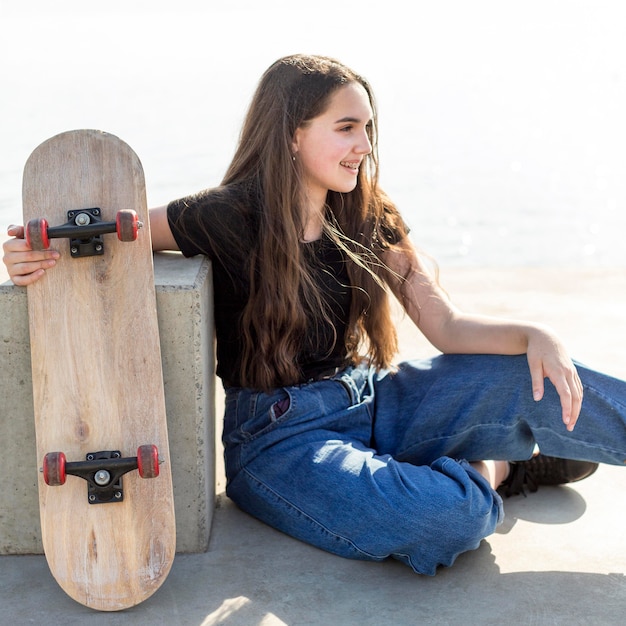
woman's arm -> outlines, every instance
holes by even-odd
[[[15,285],[26,286],[38,280],[44,276],[46,271],[54,267],[59,256],[58,252],[53,249],[38,251],[30,250],[24,238],[24,227],[11,225],[8,229],[8,234],[13,238],[4,242],[3,247],[4,254],[3,261],[7,269],[10,278]],[[153,250],[179,250],[171,231],[167,218],[166,205],[155,209],[150,209],[149,216]]]
[[[167,205],[164,205],[150,210],[149,215],[151,231],[152,247],[153,251],[178,251],[179,249],[171,231],[167,218]]]
[[[563,421],[569,430],[573,429],[579,414],[582,401],[582,386],[575,368],[564,347],[555,334],[546,327],[536,324],[464,313],[453,304],[422,261],[409,240],[405,238],[399,250],[391,250],[385,253],[384,261],[397,276],[390,279],[390,287],[405,309],[408,315],[430,342],[443,353],[488,354],[526,354],[531,374],[534,400],[541,400],[544,392],[544,378],[550,378],[561,398]]]

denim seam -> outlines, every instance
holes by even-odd
[[[494,422],[487,422],[457,431],[450,433],[437,433],[430,437],[422,439],[407,448],[395,452],[393,457],[402,458],[413,453],[412,451],[419,449],[430,442],[434,442],[453,439],[457,437],[463,437],[475,430],[487,427],[496,427],[501,428],[503,427],[502,423],[496,421]],[[526,420],[519,420],[518,424],[523,423],[527,425],[530,430],[530,427]]]
[[[592,392],[612,406],[618,407],[620,411],[624,412],[623,411],[626,407],[622,404],[616,401],[613,397],[609,396],[597,388],[590,384],[586,383],[583,389],[583,404],[584,402],[584,391],[588,390]]]
[[[599,444],[590,444],[583,440],[578,439],[570,433],[567,435],[563,435],[548,427],[536,428],[535,432],[547,432],[550,436],[559,438],[564,441],[570,441],[575,440],[577,444],[590,450],[600,450],[618,458],[621,452],[619,449],[606,447]]]

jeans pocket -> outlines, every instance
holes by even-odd
[[[273,421],[277,420],[287,413],[290,407],[291,403],[290,397],[288,396],[277,401],[271,406],[270,410]]]
[[[269,396],[265,394],[257,393],[250,397],[246,416],[236,430],[236,440],[242,443],[249,442],[271,432],[285,420],[289,418],[293,404],[291,397],[286,390],[276,390]]]

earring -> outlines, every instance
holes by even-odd
[[[295,155],[292,155],[292,161],[295,161],[296,159]]]

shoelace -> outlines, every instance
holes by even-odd
[[[537,491],[539,485],[530,472],[521,464],[511,463],[509,477],[502,483],[501,487],[506,497],[521,494],[527,498],[526,487],[533,493]]]

